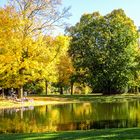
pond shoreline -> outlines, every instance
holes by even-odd
[[[0,109],[1,113],[1,125],[2,127],[0,137],[1,140],[23,139],[59,139],[98,139],[112,139],[110,140],[119,139],[140,139],[140,135],[139,120],[138,116],[140,107],[140,95],[126,95],[104,96],[94,96],[90,95],[74,96],[62,95],[64,96],[34,96],[28,97],[33,102],[19,103],[13,103],[13,107],[9,105],[5,106],[7,108]],[[81,103],[79,104],[69,104],[70,103]],[[76,121],[72,121],[74,117]],[[59,105],[61,104],[66,104],[68,105]],[[32,107],[34,106],[41,106],[39,107]],[[55,104],[50,106],[49,104]],[[14,125],[17,123],[19,125]],[[121,100],[121,102],[117,101]],[[22,107],[20,108],[16,106]]]
[[[32,101],[28,101],[18,102],[10,100],[7,101],[5,100],[1,101],[0,102],[0,109],[8,109],[25,107],[34,106],[40,106],[49,105],[60,104],[64,104],[77,103],[81,103],[84,101],[38,101],[34,100]]]
[[[108,103],[115,102],[123,102],[135,100],[140,100],[140,94],[124,94],[120,95],[112,95],[108,96],[98,95],[56,95],[38,96],[30,96],[28,97],[28,101],[19,102],[17,101],[9,100],[1,98],[0,99],[0,109],[18,108],[23,107],[36,106],[40,106],[52,104],[62,104],[77,103],[100,102],[104,102]]]

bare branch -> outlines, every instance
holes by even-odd
[[[21,16],[19,17],[22,18],[24,19],[22,20],[26,20],[30,22],[26,24],[23,32],[26,32],[23,34],[29,35],[36,32],[36,34],[39,32],[44,32],[45,30],[47,31],[55,29],[57,27],[62,27],[62,24],[64,27],[65,23],[64,24],[63,19],[65,19],[69,17],[70,16],[69,11],[70,7],[66,8],[62,9],[64,10],[60,10],[61,8],[60,9],[61,4],[61,0],[8,0],[12,3],[12,7],[13,6],[17,9]]]

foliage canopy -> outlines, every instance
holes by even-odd
[[[102,16],[97,12],[90,14],[84,14],[81,18],[79,23],[72,27],[67,30],[69,34],[72,38],[70,46],[69,53],[72,57],[74,64],[78,74],[82,77],[83,82],[88,83],[88,85],[92,87],[93,91],[102,92],[106,94],[117,93],[121,93],[125,90],[129,83],[133,78],[133,72],[134,68],[137,64],[136,58],[138,50],[138,46],[137,41],[138,35],[137,30],[132,20],[126,16],[122,9],[118,9],[113,11],[105,16]]]

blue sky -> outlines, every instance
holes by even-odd
[[[132,19],[137,27],[140,26],[140,0],[62,0],[63,6],[67,7],[70,6],[71,6],[70,14],[71,12],[72,16],[66,21],[72,25],[73,25],[78,22],[80,18],[83,13],[91,13],[97,11],[98,11],[103,15],[104,15],[111,12],[114,9],[122,8],[125,11],[126,15]],[[3,6],[6,2],[6,0],[0,0],[0,6]]]
[[[122,8],[125,12],[127,16],[131,18],[134,22],[136,26],[140,26],[140,0],[63,0],[64,5],[67,6],[72,6],[70,12],[72,13],[72,17],[71,15],[69,22],[70,23],[73,25],[78,22],[80,18],[83,13],[91,13],[97,11],[101,12],[99,13],[103,15],[104,15],[111,12],[113,9],[117,9]]]

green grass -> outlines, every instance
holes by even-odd
[[[44,133],[36,133],[18,134],[1,134],[0,136],[0,140],[34,140],[68,140],[102,140],[129,140],[133,139],[137,140],[140,139],[140,128],[121,128],[116,129],[112,129],[96,130],[78,131],[66,131],[62,132]]]
[[[47,100],[52,99],[53,99],[61,101],[61,100],[70,101],[77,101],[78,103],[78,101],[82,102],[80,101],[85,102],[122,102],[136,100],[140,99],[140,94],[119,94],[121,95],[117,94],[117,95],[104,96],[100,94],[91,94],[87,95],[49,95],[45,96],[47,95],[43,95],[41,96],[40,94],[40,97],[46,97],[49,99]],[[35,96],[39,97],[38,95]]]

